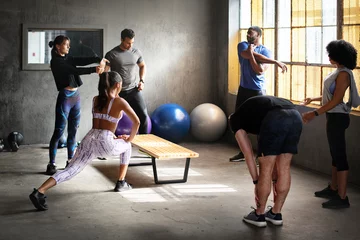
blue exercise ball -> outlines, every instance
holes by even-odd
[[[204,103],[194,108],[190,114],[191,124],[191,128],[190,133],[198,140],[206,142],[212,142],[217,140],[223,136],[226,130],[227,126],[227,118],[225,114],[222,109],[215,105],[210,103]]]
[[[190,127],[190,116],[184,108],[177,104],[170,103],[168,104],[164,104],[160,106],[153,112],[151,116],[152,126],[152,133],[158,136],[175,143],[179,142],[188,134]]]
[[[115,131],[115,135],[117,136],[122,135],[130,135],[132,127],[132,123],[133,124],[131,120],[124,111],[122,117],[119,121],[117,127]],[[147,132],[145,133],[150,133],[152,128],[152,125],[151,120],[149,116],[147,116]]]

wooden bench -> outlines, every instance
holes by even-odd
[[[136,135],[132,142],[133,145],[137,147],[142,151],[151,156],[152,162],[151,162],[153,169],[154,179],[156,184],[175,183],[183,183],[187,181],[188,172],[190,164],[190,159],[199,157],[199,154],[186,148],[166,140],[160,137],[156,136],[152,134],[139,134],[141,135]],[[184,170],[184,174],[182,179],[165,180],[159,181],[158,178],[156,164],[156,159],[160,160],[169,159],[176,159],[178,158],[186,158],[186,161]]]

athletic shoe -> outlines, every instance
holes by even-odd
[[[265,220],[265,216],[264,214],[258,215],[256,213],[256,209],[255,209],[247,215],[243,217],[243,221],[244,221],[250,224],[254,225],[258,227],[266,227],[267,225],[266,221]]]
[[[52,175],[56,173],[57,169],[55,164],[54,163],[50,163],[47,165],[46,174],[48,175]]]
[[[45,200],[46,196],[38,191],[38,190],[34,188],[33,192],[29,195],[29,197],[34,206],[39,210],[43,211],[48,209],[48,207]]]
[[[349,208],[350,206],[349,200],[347,196],[346,197],[345,199],[341,199],[339,195],[336,195],[336,196],[330,199],[329,201],[322,203],[322,207],[325,208],[334,209]]]
[[[120,181],[118,180],[114,189],[115,192],[121,192],[129,190],[133,189],[132,188],[131,184],[127,183],[126,180]]]
[[[270,208],[265,214],[265,220],[270,222],[275,225],[279,226],[283,224],[282,215],[281,213],[276,213],[276,214],[272,212],[272,207],[270,207]]]
[[[337,196],[338,195],[338,191],[337,190],[333,190],[330,185],[330,183],[327,187],[320,191],[318,191],[314,193],[316,197],[325,198],[326,198],[330,199]]]
[[[234,156],[228,159],[230,160],[228,161],[235,162],[245,161],[245,158],[243,153],[241,152],[240,152]]]

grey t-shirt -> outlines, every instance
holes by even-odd
[[[122,90],[128,90],[133,88],[137,86],[136,81],[136,75],[138,72],[137,64],[143,62],[142,54],[139,49],[133,48],[129,50],[122,50],[119,45],[113,48],[113,49],[106,53],[105,58],[109,60],[110,64],[111,71],[115,71],[119,73],[123,80]]]

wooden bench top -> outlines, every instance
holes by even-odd
[[[152,134],[139,134],[141,135],[136,135],[132,141],[132,144],[136,146],[141,150],[146,153],[158,159],[177,158],[195,158],[199,157],[199,154],[186,148],[179,145],[166,140],[162,138]]]

